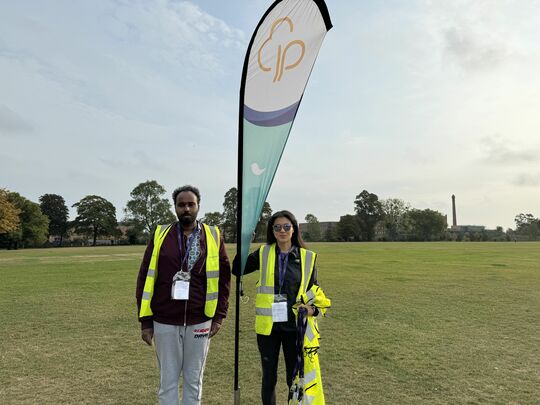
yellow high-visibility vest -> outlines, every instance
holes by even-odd
[[[257,334],[267,335],[271,334],[273,324],[272,317],[272,305],[274,301],[274,273],[276,256],[275,251],[275,242],[274,244],[262,246],[259,251],[259,261],[260,265],[259,280],[257,284],[255,329]],[[299,247],[301,260],[301,282],[297,297],[298,301],[302,295],[307,292],[307,287],[315,264],[316,253]]]
[[[219,289],[219,260],[220,238],[220,230],[216,227],[203,224],[206,237],[206,276],[207,280],[205,308],[204,312],[207,317],[212,318],[215,314],[217,306]],[[154,291],[155,280],[157,279],[159,256],[160,250],[164,240],[169,231],[173,228],[173,224],[169,225],[158,225],[154,235],[154,245],[142,296],[139,318],[152,316],[151,302]]]

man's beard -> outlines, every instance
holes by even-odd
[[[196,222],[196,214],[184,214],[180,216],[179,217],[179,221],[180,223],[183,227],[191,225]]]

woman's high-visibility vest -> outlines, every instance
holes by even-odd
[[[257,334],[267,335],[271,334],[273,324],[272,317],[272,305],[274,301],[275,288],[274,287],[274,273],[276,257],[275,248],[276,244],[262,246],[259,251],[259,261],[260,265],[259,280],[257,284],[255,329]],[[303,294],[307,292],[307,287],[315,264],[316,253],[299,247],[301,262],[301,282],[297,297],[297,302]]]
[[[272,317],[272,305],[275,293],[274,283],[275,263],[276,259],[275,244],[261,246],[259,253],[260,273],[257,285],[256,306],[256,333],[270,336],[273,324]],[[304,395],[301,405],[324,405],[325,401],[318,357],[319,341],[320,336],[316,317],[309,316],[304,337],[304,377],[303,381]],[[318,307],[320,317],[325,314],[326,310],[332,304],[319,286],[313,285],[308,291],[307,287],[314,268],[316,253],[300,247],[301,267],[301,282],[296,301]],[[292,308],[296,316],[296,308]]]
[[[219,287],[219,260],[220,238],[220,230],[216,227],[203,224],[206,237],[206,276],[207,280],[205,308],[204,312],[207,317],[212,318],[215,314],[218,299]],[[142,296],[139,318],[152,316],[151,302],[154,291],[155,280],[157,279],[159,256],[160,251],[164,240],[169,231],[174,227],[172,225],[158,225],[154,235],[154,245]]]

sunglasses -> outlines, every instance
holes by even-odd
[[[292,228],[292,224],[286,224],[280,225],[282,224],[276,224],[274,225],[273,226],[273,231],[275,232],[279,232],[282,230],[286,232],[290,231]]]

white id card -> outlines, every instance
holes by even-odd
[[[281,302],[276,302],[272,303],[272,318],[273,322],[286,322],[288,319],[287,304],[286,300]]]
[[[175,300],[188,300],[189,296],[189,285],[190,285],[189,281],[174,280],[172,288],[172,299]]]

